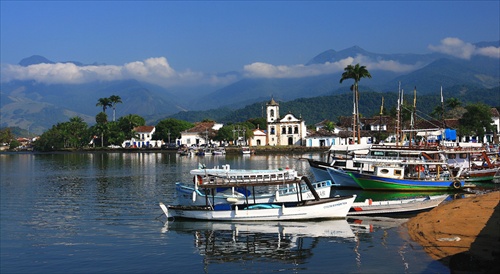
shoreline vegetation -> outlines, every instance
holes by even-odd
[[[404,224],[412,240],[420,244],[431,257],[449,267],[451,273],[500,273],[500,191],[494,191],[489,193],[472,195],[466,198],[454,200],[438,206],[430,211],[419,214]]]

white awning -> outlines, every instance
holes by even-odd
[[[435,130],[437,131],[421,131],[417,133],[417,136],[439,136],[443,134],[444,133],[440,130]]]

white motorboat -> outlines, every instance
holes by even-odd
[[[160,207],[168,218],[173,217],[208,220],[227,221],[247,221],[270,220],[296,220],[345,218],[356,196],[354,195],[321,199],[312,184],[306,176],[304,176],[294,182],[300,185],[304,181],[315,200],[305,200],[300,194],[301,187],[298,188],[295,201],[264,203],[255,203],[248,199],[244,199],[246,203],[238,204],[238,199],[226,199],[226,203],[214,204],[206,197],[204,205],[184,205],[180,204],[167,206],[160,202]],[[233,188],[241,188],[246,189],[250,188],[280,185],[281,181],[253,181],[249,182],[235,181],[220,178],[217,180],[209,181],[205,181],[201,184],[195,180],[195,185],[207,191],[214,191],[218,188],[224,187]]]

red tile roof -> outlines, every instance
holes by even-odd
[[[145,132],[149,133],[151,132],[156,128],[153,126],[137,126],[139,127],[135,127],[134,130],[136,132]]]

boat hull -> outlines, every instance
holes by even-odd
[[[448,190],[458,190],[465,187],[464,181],[444,180],[446,181],[428,180],[418,180],[404,179],[386,178],[374,175],[351,172],[347,172],[358,184],[362,188],[366,190],[379,190],[402,191],[425,191]]]
[[[427,210],[433,208],[437,206],[449,197],[449,195],[440,195],[436,196],[431,196],[418,198],[402,199],[396,200],[376,201],[368,200],[361,202],[354,203],[351,209],[348,214],[348,216],[355,215],[385,215],[390,214],[413,213],[422,211]]]
[[[166,206],[161,203],[159,204],[167,217],[220,221],[255,221],[278,220],[300,220],[323,219],[334,219],[345,218],[354,201],[355,196],[332,198],[294,203],[271,204],[255,205],[248,207],[244,207],[236,205],[224,205],[220,210],[216,207],[184,206]]]
[[[360,189],[361,188],[353,178],[351,177],[343,170],[330,166],[323,162],[317,161],[308,158],[309,166],[310,164],[310,169],[317,181],[326,180],[331,180],[336,187],[340,187]]]
[[[497,167],[496,169],[473,170],[466,173],[465,181],[468,182],[480,182],[495,181],[499,179],[500,179],[500,171]]]

